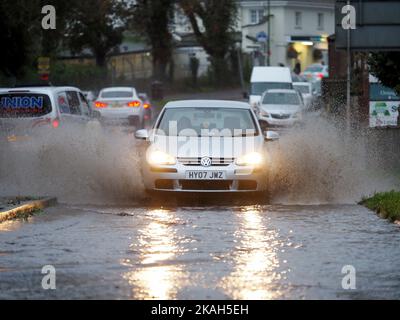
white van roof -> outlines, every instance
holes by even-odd
[[[286,83],[291,83],[292,81],[291,72],[289,68],[285,67],[254,67],[252,72],[251,81],[252,83],[257,82],[265,82]]]

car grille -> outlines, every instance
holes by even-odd
[[[182,157],[177,159],[182,164],[186,166],[201,166],[201,157],[198,158],[194,157]],[[233,158],[211,158],[212,162],[212,166],[228,166],[233,163],[235,159]]]
[[[271,114],[272,118],[277,119],[282,119],[280,120],[288,119],[290,118],[290,114]]]
[[[231,187],[233,181],[229,180],[218,181],[212,180],[214,181],[197,181],[185,180],[181,180],[178,182],[182,185],[182,190],[202,190],[219,191],[224,190],[228,191],[232,188]]]

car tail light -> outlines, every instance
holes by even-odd
[[[95,107],[98,108],[105,108],[109,105],[108,104],[103,102],[97,101],[95,103]]]
[[[59,128],[60,124],[60,121],[57,119],[53,120],[51,123],[52,127],[56,129]]]
[[[144,109],[150,109],[151,107],[152,106],[148,103],[146,103],[143,105]]]
[[[317,76],[319,79],[323,79],[324,77],[325,76],[321,73],[317,74]]]
[[[128,102],[128,107],[139,107],[141,106],[141,102],[139,101],[131,101],[133,102]]]

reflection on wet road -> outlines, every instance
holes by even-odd
[[[400,236],[399,227],[391,224],[359,206],[282,206],[256,205],[225,207],[226,206],[178,206],[146,208],[133,206],[121,207],[56,207],[26,222],[11,222],[0,225],[0,298],[132,299],[301,299],[400,298]],[[44,291],[41,287],[41,267],[52,264],[57,270],[57,291]],[[342,289],[342,267],[353,264],[357,271],[357,290],[348,291]]]
[[[152,299],[163,300],[174,299],[179,289],[179,282],[177,278],[181,278],[184,271],[181,266],[173,264],[173,262],[183,249],[178,246],[179,242],[178,237],[173,229],[174,224],[179,223],[176,217],[172,211],[160,209],[149,211],[149,223],[139,230],[139,236],[136,242],[131,245],[131,250],[139,252],[139,268],[124,275],[124,277],[135,289],[133,294],[136,299]],[[130,260],[126,260],[122,263],[127,266],[134,267]]]
[[[233,254],[234,271],[227,276],[223,278],[220,285],[229,296],[235,299],[242,300],[259,300],[272,299],[279,296],[279,292],[271,289],[271,283],[275,280],[279,280],[281,275],[275,272],[276,268],[279,267],[279,261],[276,254],[280,244],[276,239],[277,234],[275,230],[268,231],[262,222],[262,212],[260,208],[254,207],[246,207],[240,211],[238,215],[239,221],[235,235],[237,245]]]

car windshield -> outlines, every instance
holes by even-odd
[[[22,93],[13,93],[11,94],[0,94],[0,118],[28,118],[41,117],[48,114],[52,111],[52,107],[50,97],[44,94]]]
[[[263,99],[263,104],[286,105],[299,105],[300,101],[299,97],[296,93],[278,92],[269,92],[267,93],[266,93]]]
[[[312,93],[309,91],[311,91],[309,86],[298,85],[294,85],[295,89],[297,89],[300,93],[304,94],[308,94]]]
[[[157,128],[159,134],[170,136],[212,136],[237,137],[258,136],[259,132],[254,118],[250,110],[246,109],[222,108],[192,108],[172,108],[166,109]]]
[[[292,89],[292,84],[290,83],[279,83],[261,82],[256,82],[251,84],[251,94],[261,96],[265,91],[275,89]]]
[[[315,66],[310,66],[307,68],[306,68],[305,72],[309,73],[313,73],[322,72],[323,70],[323,66],[313,65]]]
[[[105,91],[107,92],[103,92],[101,95],[102,98],[132,98],[134,94],[133,95],[133,91]]]

